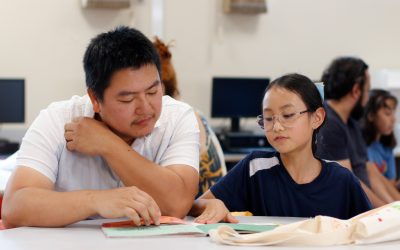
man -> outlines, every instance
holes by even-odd
[[[99,35],[91,41],[84,56],[84,65],[88,95],[82,97],[74,96],[70,100],[52,104],[40,113],[24,137],[17,159],[17,168],[10,179],[5,194],[2,216],[6,227],[25,226],[62,226],[98,215],[107,218],[127,216],[139,225],[141,217],[147,226],[152,221],[157,224],[161,214],[179,217],[185,216],[190,209],[197,191],[198,180],[199,134],[197,122],[192,108],[185,104],[163,95],[163,88],[160,79],[160,59],[150,40],[137,30],[126,27],[120,27],[112,31]]]
[[[368,94],[370,87],[370,76],[368,70],[368,66],[362,59],[351,57],[340,57],[333,61],[323,74],[322,79],[325,85],[325,97],[327,100],[325,107],[327,111],[327,120],[326,124],[320,131],[317,138],[318,142],[317,154],[320,158],[337,161],[345,167],[350,169],[360,180],[364,189],[375,208],[395,200],[396,196],[396,191],[387,185],[373,164],[368,162],[367,155],[367,149],[361,133],[358,121],[362,116],[364,107],[368,100]]]

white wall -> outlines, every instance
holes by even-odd
[[[174,63],[177,71],[183,99],[209,115],[211,79],[213,75],[238,76],[268,76],[273,78],[288,72],[299,72],[307,75],[313,79],[318,79],[322,71],[333,58],[339,55],[356,55],[362,57],[370,66],[372,72],[383,68],[400,69],[399,51],[400,45],[400,16],[397,12],[400,8],[400,1],[396,0],[267,0],[268,13],[254,16],[225,14],[222,11],[222,0],[164,0],[164,41],[175,40],[175,46],[172,50]],[[79,5],[79,0],[0,0],[0,77],[25,77],[27,88],[27,123],[22,127],[27,127],[33,120],[41,109],[45,107],[52,101],[69,98],[72,94],[81,94],[85,93],[82,57],[90,38],[119,24],[131,25],[140,29],[151,38],[151,0],[132,0],[133,6],[130,10],[116,11],[82,10]],[[4,129],[19,127],[15,125],[3,126]]]
[[[208,114],[210,109],[210,97],[211,79],[213,75],[242,76],[269,76],[273,78],[289,72],[297,72],[305,74],[313,79],[319,79],[323,70],[333,58],[339,55],[354,55],[362,57],[370,66],[371,72],[384,68],[400,69],[400,16],[398,12],[400,8],[400,1],[392,0],[267,0],[269,13],[255,16],[224,14],[221,8],[222,0],[183,1],[169,0],[166,5],[165,24],[165,40],[176,39],[176,46],[173,50],[174,59],[184,99]]]
[[[89,10],[80,8],[80,0],[0,0],[0,78],[25,78],[26,88],[26,121],[25,125],[13,124],[3,124],[0,136],[15,138],[22,137],[14,133],[14,129],[24,130],[30,125],[41,109],[45,108],[51,102],[70,98],[74,94],[82,95],[86,92],[82,62],[84,52],[91,38],[100,33],[122,24],[139,27],[146,31],[150,28],[149,6],[138,0],[132,0],[133,8],[125,10]]]

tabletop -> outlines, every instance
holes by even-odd
[[[101,220],[90,220],[79,222],[63,228],[46,228],[24,227],[0,231],[0,249],[14,250],[21,249],[43,250],[52,249],[96,249],[100,250],[105,249],[109,250],[132,249],[188,249],[192,250],[219,249],[253,249],[258,247],[253,247],[220,245],[211,241],[209,237],[182,236],[165,236],[134,238],[106,238],[101,229],[100,225],[105,222],[116,221],[114,220],[99,219]],[[301,220],[301,218],[279,217],[263,217],[253,216],[251,217],[237,217],[243,223],[272,223],[285,224]],[[333,250],[340,249],[361,249],[365,250],[372,249],[400,249],[400,241],[390,242],[363,246],[351,245],[329,247]],[[281,250],[292,249],[317,249],[314,247],[290,247],[274,246],[267,249],[277,249]],[[185,218],[189,220],[192,218]]]

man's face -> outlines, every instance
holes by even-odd
[[[361,91],[361,93],[359,98],[352,110],[351,115],[352,118],[358,120],[363,116],[364,110],[365,107],[369,99],[369,95],[368,95],[370,88],[370,76],[368,71],[366,71],[365,74],[365,78],[363,88]]]
[[[365,77],[364,90],[363,88],[361,103],[363,108],[365,107],[368,102],[369,98],[369,93],[371,85],[371,81],[369,72],[367,69],[365,73]]]
[[[148,64],[138,69],[125,68],[115,72],[110,79],[110,85],[105,89],[102,102],[92,96],[94,111],[98,113],[102,121],[106,123],[114,133],[115,133],[127,142],[132,142],[135,138],[142,137],[151,133],[161,113],[163,91],[162,88],[159,74],[155,65]]]

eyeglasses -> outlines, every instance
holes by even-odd
[[[303,110],[305,111],[286,113],[279,114],[272,116],[265,116],[261,115],[257,116],[257,123],[263,130],[265,127],[266,131],[271,131],[277,119],[281,125],[286,128],[290,128],[294,127],[294,123],[301,115],[305,113],[310,112],[310,110]]]

